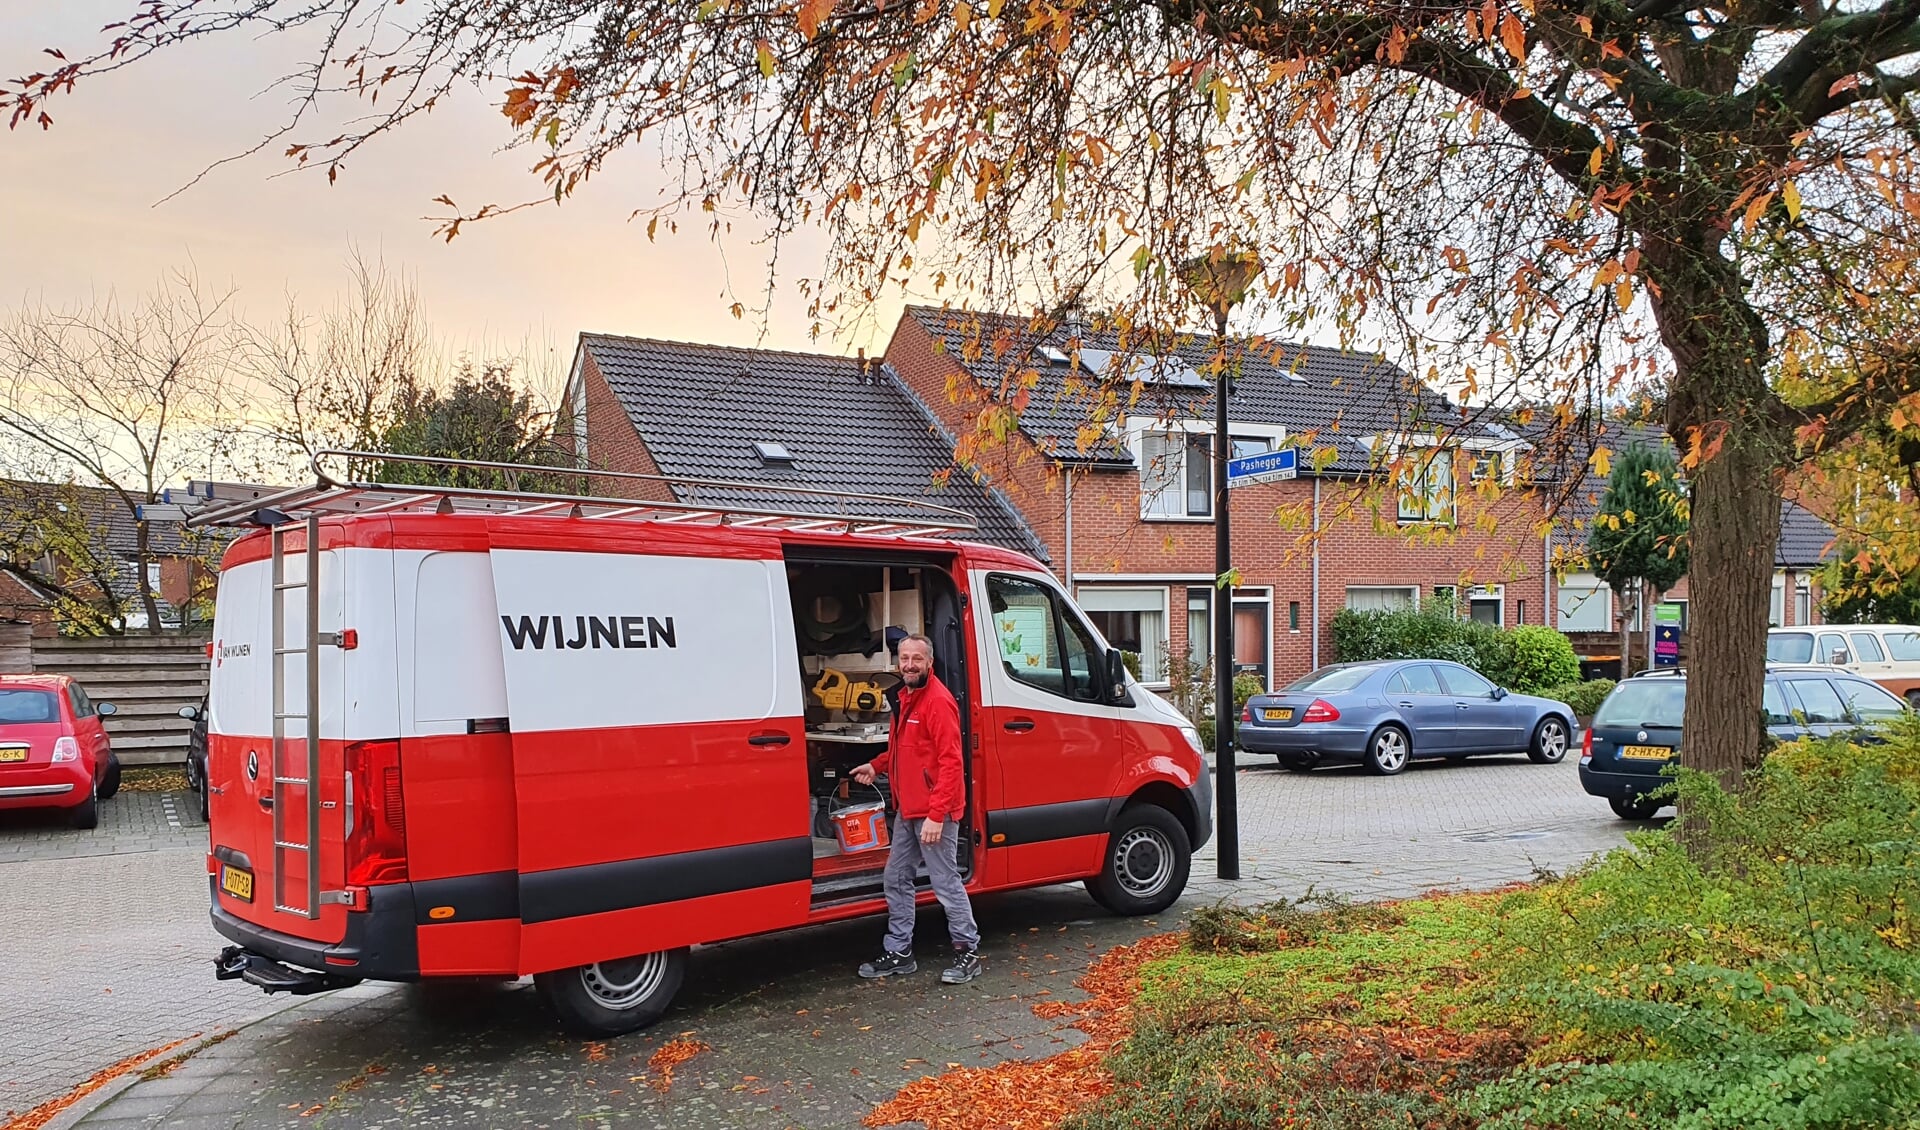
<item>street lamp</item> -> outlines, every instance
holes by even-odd
[[[1215,711],[1218,874],[1221,879],[1239,879],[1236,768],[1234,734],[1232,585],[1220,583],[1230,572],[1230,518],[1228,502],[1227,464],[1230,453],[1227,404],[1229,383],[1226,360],[1228,319],[1231,309],[1242,301],[1264,265],[1255,252],[1217,250],[1189,261],[1181,268],[1181,278],[1190,291],[1215,315],[1215,430],[1213,458],[1216,583],[1214,607],[1216,691]]]

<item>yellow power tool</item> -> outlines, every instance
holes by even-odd
[[[880,681],[851,681],[845,673],[832,668],[826,668],[810,690],[816,700],[827,709],[866,713],[878,712],[885,707],[884,690],[896,680],[890,675],[880,675]]]

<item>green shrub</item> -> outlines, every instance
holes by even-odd
[[[1540,696],[1565,703],[1576,716],[1591,717],[1616,685],[1614,681],[1605,679],[1596,679],[1583,682],[1570,682],[1546,688],[1537,692]]]
[[[1457,662],[1470,667],[1497,684],[1524,694],[1560,684],[1579,680],[1579,662],[1566,636],[1548,627],[1533,625],[1507,630],[1459,617],[1454,607],[1444,601],[1430,600],[1413,609],[1338,612],[1331,625],[1336,662],[1400,659],[1433,659]]]
[[[1568,638],[1559,631],[1544,626],[1524,625],[1505,633],[1511,644],[1510,688],[1521,693],[1534,693],[1543,688],[1577,682],[1581,673],[1578,659]]]

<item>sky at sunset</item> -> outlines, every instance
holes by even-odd
[[[742,236],[719,248],[694,231],[652,243],[627,214],[655,202],[662,177],[639,153],[628,154],[572,200],[467,228],[451,245],[433,236],[434,197],[446,192],[463,206],[523,199],[534,191],[529,151],[498,151],[511,137],[494,92],[472,89],[357,156],[331,187],[322,170],[288,174],[283,144],[214,170],[198,184],[162,202],[209,164],[248,149],[287,116],[289,94],[265,89],[297,62],[299,42],[226,35],[85,82],[48,106],[56,121],[48,132],[28,123],[0,137],[0,309],[40,302],[61,306],[113,291],[126,295],[149,289],[165,272],[190,265],[211,285],[238,287],[238,303],[251,318],[272,319],[285,309],[288,295],[317,310],[345,291],[352,248],[414,278],[431,326],[457,351],[519,350],[528,341],[563,370],[578,332],[590,331],[839,353],[883,346],[895,311],[838,339],[809,340],[804,300],[789,286],[776,296],[769,318],[730,316],[735,298],[754,308],[763,301],[766,251]],[[100,40],[99,28],[132,12],[137,0],[10,0],[0,6],[0,71],[15,77],[47,61],[39,49],[57,45],[72,55]],[[782,250],[787,279],[818,273],[820,245],[791,240]]]

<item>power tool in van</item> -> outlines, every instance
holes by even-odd
[[[834,668],[824,668],[820,677],[811,688],[812,695],[824,708],[857,713],[875,713],[886,708],[885,690],[898,680],[890,674],[880,674],[875,681],[853,681],[844,673]]]

